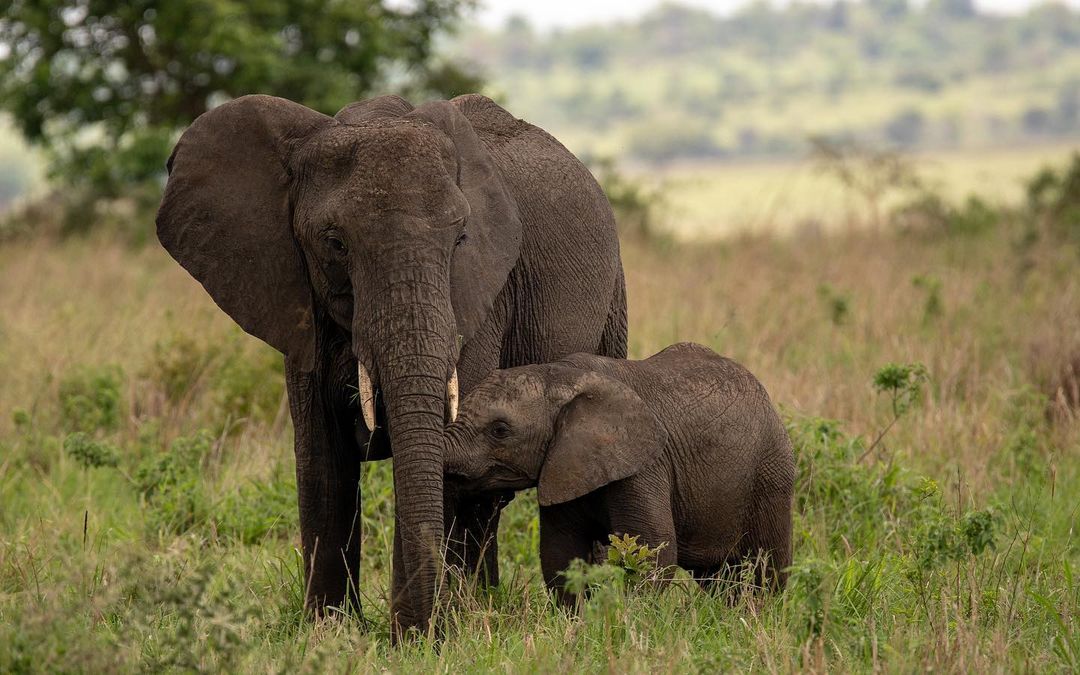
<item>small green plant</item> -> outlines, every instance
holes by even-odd
[[[106,365],[95,367],[84,367],[76,369],[60,382],[58,395],[64,427],[71,431],[80,431],[90,433],[99,430],[111,431],[118,427],[121,417],[121,388],[123,380],[122,370],[118,366]]]
[[[928,379],[928,372],[923,364],[900,364],[890,363],[879,369],[873,377],[873,386],[880,393],[888,393],[890,397],[892,418],[881,430],[870,445],[860,457],[860,461],[873,452],[896,423],[921,399],[923,386]]]
[[[837,290],[828,284],[822,284],[818,289],[818,294],[825,305],[829,318],[834,325],[839,326],[846,323],[850,313],[850,296]]]
[[[119,451],[114,445],[94,439],[85,432],[75,432],[68,435],[63,442],[64,452],[85,468],[117,467],[119,463]]]
[[[921,399],[923,385],[928,381],[928,372],[925,366],[921,364],[900,364],[890,363],[879,369],[873,377],[874,388],[880,392],[889,394],[891,399],[891,408],[894,416],[898,418],[904,414]]]
[[[667,546],[666,541],[653,548],[638,542],[639,536],[625,534],[620,537],[614,534],[609,534],[609,545],[607,553],[607,564],[623,569],[625,582],[632,587],[638,586],[648,580],[657,569],[657,557],[660,551]]]

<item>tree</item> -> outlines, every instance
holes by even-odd
[[[432,41],[439,32],[451,28],[471,0],[418,0],[403,10],[402,3],[377,0],[172,0],[12,0],[0,21],[0,106],[11,113],[25,137],[50,151],[54,175],[111,197],[125,185],[158,177],[176,132],[215,104],[247,93],[266,93],[290,98],[327,113],[379,89],[450,95],[477,87],[477,79],[432,56]]]
[[[882,221],[882,202],[889,193],[920,189],[921,181],[911,160],[898,152],[887,149],[876,149],[853,140],[833,139],[822,136],[810,137],[810,158],[821,172],[833,175],[849,190],[864,200],[874,228],[880,228]]]
[[[892,117],[885,125],[884,130],[887,138],[892,142],[902,147],[910,147],[916,145],[920,141],[925,124],[924,115],[916,109],[907,109],[901,111]]]
[[[973,0],[932,0],[927,7],[931,14],[943,16],[953,19],[970,19],[978,16],[978,11]]]
[[[891,19],[904,17],[908,14],[910,9],[908,0],[868,0],[867,4],[871,7],[871,9],[881,17]]]

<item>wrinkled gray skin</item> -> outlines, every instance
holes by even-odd
[[[358,598],[360,462],[393,456],[396,509],[392,599],[394,637],[409,627],[428,627],[445,530],[451,522],[449,561],[483,571],[488,582],[497,584],[494,532],[499,514],[495,498],[458,499],[443,486],[444,427],[450,408],[448,386],[456,367],[464,393],[494,368],[553,361],[575,351],[624,356],[626,341],[625,291],[611,206],[588,171],[553,138],[476,94],[414,107],[397,96],[353,103],[331,118],[285,99],[263,96],[242,97],[200,116],[182,136],[169,161],[170,176],[156,222],[160,241],[242,328],[285,353],[287,390],[294,428],[301,535],[307,578],[306,606],[315,611]],[[377,393],[374,430],[365,425],[357,402],[358,362],[366,369]]]
[[[545,580],[565,604],[575,600],[562,590],[560,574],[575,557],[587,560],[597,544],[606,544],[608,533],[638,535],[649,546],[667,545],[658,555],[660,567],[683,566],[705,585],[744,560],[754,563],[759,582],[768,587],[783,587],[791,560],[791,510],[794,464],[791,442],[761,383],[741,366],[697,344],[680,343],[640,362],[577,353],[555,364],[529,366],[493,372],[464,400],[458,420],[448,428],[447,473],[470,490],[518,490],[537,485],[540,508],[540,556]]]

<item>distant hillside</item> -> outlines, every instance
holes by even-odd
[[[1080,14],[1060,5],[1043,5],[1021,16],[981,15],[970,0],[933,0],[919,9],[904,0],[870,0],[862,3],[837,2],[831,6],[796,4],[779,10],[759,2],[728,18],[673,4],[665,5],[636,21],[540,34],[521,19],[511,19],[503,30],[466,32],[451,52],[475,63],[514,112],[554,131],[577,152],[605,154],[652,163],[675,160],[798,155],[804,153],[808,135],[846,136],[908,149],[984,148],[1080,137]]]

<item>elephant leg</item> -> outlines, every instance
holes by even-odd
[[[775,591],[783,589],[786,584],[792,560],[792,501],[794,482],[794,468],[790,441],[784,431],[777,428],[774,454],[762,463],[756,480],[754,509],[749,528],[747,556],[754,565],[755,581],[760,589]]]
[[[764,499],[758,511],[758,515],[751,527],[750,536],[751,549],[748,554],[749,562],[754,565],[754,577],[756,585],[761,589],[775,591],[783,589],[787,582],[788,570],[792,561],[791,530],[791,497],[781,493]]]
[[[483,586],[496,586],[499,582],[497,536],[501,509],[506,499],[501,495],[469,495],[457,494],[447,486],[444,495],[447,538],[447,560],[449,564],[460,567],[467,575],[475,575]]]
[[[655,580],[658,585],[664,587],[670,580],[678,560],[678,547],[669,496],[659,498],[640,490],[628,490],[630,499],[617,498],[612,500],[618,504],[612,509],[611,526],[614,535],[620,536],[624,535],[639,536],[638,543],[658,550],[655,561],[657,573]]]
[[[351,427],[335,417],[325,389],[316,374],[287,372],[286,376],[290,408],[295,430],[296,471],[302,548],[306,580],[305,607],[320,616],[327,607],[351,607],[359,611],[360,605],[358,590],[361,540],[360,523],[361,500],[359,486],[361,463],[357,452],[348,452],[353,442]]]
[[[593,554],[595,539],[573,509],[558,506],[547,508],[541,508],[540,521],[540,562],[545,583],[561,607],[573,608],[578,601],[577,595],[566,591],[564,573],[574,559],[579,559],[588,562]]]

